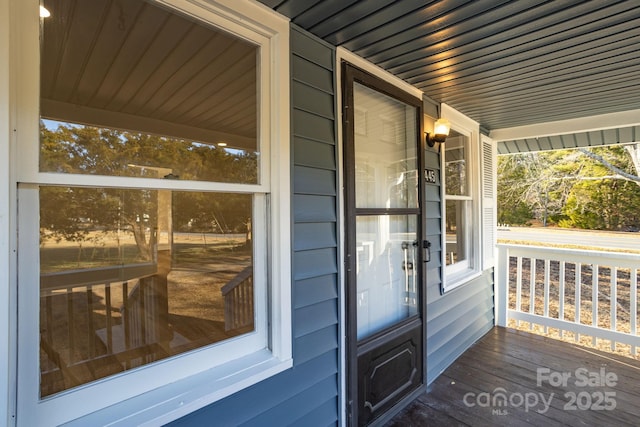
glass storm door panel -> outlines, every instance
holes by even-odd
[[[362,71],[345,64],[345,165],[347,229],[346,234],[348,317],[349,394],[352,401],[350,419],[354,425],[365,425],[378,418],[396,403],[420,386],[423,372],[422,346],[423,341],[422,306],[421,200],[422,184],[419,179],[422,162],[418,155],[421,151],[421,101]]]
[[[357,339],[362,340],[418,313],[417,288],[417,235],[416,230],[418,219],[416,215],[365,215],[356,217],[357,297]]]
[[[376,215],[378,209],[416,209],[418,204],[417,171],[416,121],[415,108],[358,83],[354,83],[355,127],[355,197],[356,207],[359,211],[356,215],[356,236],[358,319],[358,339],[364,338],[417,313],[417,300],[408,296],[415,293],[416,276],[417,217],[413,215]]]

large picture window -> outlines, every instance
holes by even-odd
[[[261,21],[240,19],[208,2],[188,1],[101,1],[45,0],[40,3],[50,15],[39,19],[39,73],[23,63],[22,90],[37,92],[31,76],[39,76],[37,108],[26,96],[21,111],[19,210],[20,329],[18,402],[24,425],[59,424],[103,411],[100,420],[119,420],[132,415],[118,405],[143,399],[146,410],[154,406],[145,395],[152,392],[159,405],[147,417],[137,414],[137,422],[162,415],[163,422],[173,418],[170,398],[186,380],[192,390],[196,375],[202,375],[203,392],[191,396],[196,408],[291,366],[288,175],[288,149],[272,142],[287,139],[288,117],[288,79],[275,64],[288,68],[288,24],[279,18],[264,18],[264,11],[245,1],[237,5],[245,14],[260,13]],[[37,21],[37,0],[19,6],[26,25]]]

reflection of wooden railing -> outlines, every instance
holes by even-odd
[[[48,394],[105,376],[105,371],[120,371],[130,366],[135,355],[155,353],[152,348],[141,352],[141,347],[147,347],[155,342],[142,339],[152,332],[144,314],[150,307],[150,297],[153,293],[146,284],[156,280],[157,264],[148,263],[41,274],[41,309],[40,325],[41,335],[41,348],[49,362],[43,361],[42,372],[43,396]],[[86,378],[89,371],[91,378]]]
[[[253,276],[252,266],[248,266],[224,286],[221,289],[224,303],[225,331],[243,328],[252,327],[254,320]]]
[[[89,347],[88,356],[92,357],[96,355],[95,347],[96,341],[93,311],[97,308],[96,296],[94,292],[102,293],[105,315],[105,343],[107,347],[107,352],[111,352],[113,348],[113,337],[114,319],[119,316],[122,307],[131,307],[129,300],[130,296],[137,297],[129,290],[139,285],[141,279],[152,277],[156,273],[157,265],[148,263],[131,265],[69,271],[57,273],[49,273],[41,275],[41,296],[44,306],[44,317],[41,321],[42,325],[41,329],[46,332],[45,338],[49,343],[53,342],[54,311],[53,304],[54,298],[66,299],[66,314],[68,330],[66,348],[68,349],[70,361],[74,361],[78,355],[78,348],[76,342],[77,324],[87,324],[87,342]],[[112,285],[120,285],[122,289],[122,304],[117,306],[112,303]],[[73,297],[86,292],[86,307]],[[125,325],[125,329],[130,329],[129,325]]]
[[[47,292],[63,289],[71,289],[76,286],[88,286],[98,284],[106,284],[122,282],[150,275],[155,274],[157,270],[157,265],[153,263],[142,263],[120,266],[114,266],[92,269],[73,270],[67,271],[42,274],[40,278],[41,292],[41,296],[46,296]]]
[[[158,263],[141,264],[43,274],[41,278],[40,319],[41,379],[41,394],[45,396],[201,346],[250,331],[254,324],[254,300],[252,267],[245,268],[222,288],[221,296],[224,301],[225,330],[215,321],[195,322],[203,319],[191,318],[170,322],[167,278],[170,265],[159,256]]]

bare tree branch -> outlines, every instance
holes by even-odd
[[[624,179],[635,182],[640,186],[640,177],[629,173],[617,167],[609,162],[601,156],[594,153],[584,148],[580,148],[579,151],[596,161],[600,163],[608,169],[615,173],[619,175]]]
[[[632,162],[635,168],[637,176],[638,175],[640,175],[640,143],[634,143],[636,144],[632,144],[626,145],[624,147],[625,151],[629,154],[632,160]]]

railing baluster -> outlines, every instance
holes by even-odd
[[[549,304],[550,282],[550,259],[545,259],[545,265],[544,263],[545,268],[544,275],[544,300],[543,313],[544,317],[549,317]],[[545,324],[544,329],[545,334],[548,333],[548,326]]]
[[[582,264],[576,261],[575,272],[575,323],[580,324],[581,322],[581,288]],[[576,342],[580,340],[580,334],[575,332],[575,340]]]
[[[105,283],[105,299],[106,321],[106,339],[107,353],[110,354],[113,352],[113,331],[112,312],[111,289],[111,283]]]
[[[49,293],[45,298],[45,306],[47,323],[46,332],[47,341],[49,345],[53,346],[53,329],[54,325],[53,318],[53,311],[52,304],[53,294]]]
[[[619,343],[630,346],[629,353],[633,355],[639,354],[640,340],[638,324],[638,312],[640,308],[638,298],[638,276],[640,269],[640,255],[624,253],[515,245],[498,245],[499,259],[496,268],[496,321],[501,327],[511,320],[519,322],[521,327],[527,321],[531,330],[536,325],[548,332],[549,328],[556,330],[566,339],[568,331],[573,333],[577,343],[582,336],[587,336],[594,345],[605,340],[609,341],[611,349],[615,350]],[[530,260],[529,312],[520,307],[526,294],[522,283],[517,283],[509,267],[522,268],[517,261],[519,257]],[[610,298],[611,307],[604,313],[600,313],[599,274],[602,269],[611,270],[611,281],[603,294]],[[582,284],[591,288],[591,310],[584,306],[586,316],[591,315],[591,319],[583,322]],[[544,261],[543,267],[545,271],[540,281],[543,287],[541,300],[536,302],[537,260]],[[570,295],[564,295],[568,292],[575,293],[575,319],[566,319]],[[558,306],[558,316],[551,316],[552,308],[551,303],[556,304],[555,295],[550,302],[551,286],[556,286],[559,293]],[[618,312],[618,304],[625,310],[624,321],[624,332],[619,331]],[[591,277],[590,282],[583,283],[582,270],[583,264],[588,266]],[[575,265],[574,282],[567,278],[567,269]],[[509,301],[510,296],[518,301],[515,308],[510,308],[502,301]],[[625,285],[625,292],[618,292],[618,285]],[[610,317],[609,323],[604,322],[599,315]],[[627,328],[626,311],[629,307],[629,325]],[[621,269],[626,274],[617,276]],[[519,271],[520,280],[526,280]],[[626,285],[630,285],[630,291],[626,292]],[[505,254],[511,256],[510,264]],[[540,309],[539,304],[545,305]]]
[[[599,264],[593,264],[592,271],[592,326],[598,327],[598,312],[599,290]],[[598,337],[594,336],[592,342],[595,347],[597,344],[597,338]]]
[[[495,324],[502,327],[506,327],[508,319],[508,309],[510,278],[510,259],[509,248],[504,246],[498,246],[498,254],[496,272],[496,290],[494,298],[495,312]]]
[[[564,303],[565,281],[565,261],[560,261],[559,270],[559,310],[558,317],[560,320],[564,320]],[[564,337],[563,336],[563,330],[560,328],[559,333],[560,338]]]
[[[615,332],[617,328],[617,267],[611,267],[610,272],[611,283],[610,306],[610,329]],[[616,350],[616,341],[611,339],[611,350],[614,351]]]
[[[124,342],[126,350],[130,349],[130,330],[129,317],[128,312],[124,311],[121,314],[121,321],[123,326],[124,332]],[[123,282],[122,287],[122,308],[128,307],[128,282]],[[127,369],[130,367],[128,359],[125,363],[125,368]]]
[[[520,255],[517,259],[517,265],[516,272],[517,270],[516,283],[516,301],[515,306],[516,304],[515,311],[521,311],[521,301],[522,279],[522,258]],[[516,320],[516,325],[519,326],[520,322]]]
[[[87,310],[87,332],[88,354],[88,358],[92,359],[95,355],[95,341],[94,339],[95,335],[93,313],[93,289],[91,285],[86,286]]]
[[[530,302],[529,313],[535,314],[536,290],[536,266],[537,262],[536,258],[530,258]],[[533,330],[533,322],[529,322],[530,330]]]
[[[69,358],[68,357],[69,364],[73,363],[74,359],[75,347],[75,326],[73,300],[73,288],[67,288],[67,308],[68,336]]]
[[[637,311],[638,307],[637,300],[637,268],[631,268],[630,273],[631,273],[630,278],[630,333],[633,335],[637,335]],[[637,346],[631,346],[631,352],[634,357],[637,353]]]

